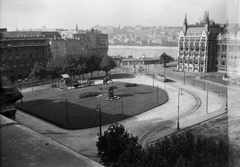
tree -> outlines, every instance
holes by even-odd
[[[46,67],[42,64],[38,62],[37,61],[34,65],[34,67],[32,69],[30,75],[29,73],[29,78],[40,80],[43,81],[41,80],[47,77],[47,72]]]
[[[168,55],[164,52],[163,52],[160,57],[159,63],[162,64],[163,62],[163,67],[166,68],[166,63],[168,63],[167,59]]]
[[[64,57],[64,63],[62,68],[63,72],[64,72],[70,75],[71,76],[75,74],[75,70],[74,72],[75,68],[75,59],[73,55],[68,55]]]
[[[113,69],[117,66],[115,62],[112,58],[113,57],[108,56],[104,56],[101,62],[100,66],[101,70],[106,72],[107,73],[112,69]]]
[[[86,62],[87,71],[91,73],[91,79],[92,77],[92,72],[94,72],[97,67],[98,65],[99,67],[99,62],[97,62],[97,55],[93,54],[91,54],[88,58]]]
[[[124,126],[118,123],[113,123],[115,124],[110,125],[108,129],[108,130],[105,131],[103,136],[99,137],[99,141],[97,143],[98,150],[98,154],[104,164],[109,164],[116,165],[120,156],[122,156],[121,159],[127,158],[127,160],[129,160],[135,150],[140,150],[141,152],[142,148],[141,145],[138,145],[138,138],[131,135],[126,131],[125,130]],[[126,161],[122,162],[126,164]]]
[[[52,61],[48,62],[46,68],[48,75],[48,77],[52,78],[53,80],[57,78],[59,78],[60,75],[62,71],[63,63],[64,65],[63,58],[61,57],[57,57],[59,58],[54,58]]]

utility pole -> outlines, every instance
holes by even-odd
[[[157,86],[157,106],[158,104],[158,84]]]

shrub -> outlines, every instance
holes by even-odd
[[[100,92],[85,92],[79,95],[79,99],[84,98],[97,96],[99,93]]]
[[[134,87],[138,85],[134,83],[133,83],[127,83],[123,85],[126,87]]]
[[[126,131],[125,130],[124,126],[118,123],[113,123],[115,124],[110,125],[108,129],[108,130],[105,131],[103,136],[99,137],[99,141],[97,142],[98,154],[100,156],[101,160],[105,165],[122,166],[122,165],[117,163],[120,156],[121,156],[120,160],[128,160],[126,161],[120,161],[120,163],[127,164],[131,158],[131,164],[141,156],[141,153],[137,154],[136,153],[136,151],[142,151],[142,147],[138,143],[138,138],[131,135]],[[135,156],[133,156],[132,152],[133,154],[134,152]]]

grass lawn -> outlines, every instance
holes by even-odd
[[[23,101],[24,101],[23,105],[19,102],[16,103],[16,107],[24,111],[54,124],[60,127],[67,129],[81,129],[99,126],[99,112],[96,111],[96,105],[99,104],[101,105],[102,117],[102,125],[108,124],[128,118],[146,111],[157,106],[157,88],[152,86],[138,85],[135,87],[125,87],[123,82],[114,82],[113,86],[117,87],[114,90],[114,95],[119,96],[123,96],[123,101],[121,98],[117,100],[109,101],[102,97],[91,97],[79,99],[79,95],[85,92],[103,92],[99,89],[103,86],[101,85],[97,85],[83,88],[75,89],[64,91],[52,88],[30,92],[22,94],[24,95]],[[164,103],[168,100],[168,96],[166,92],[162,89],[158,89],[158,104],[160,105]],[[123,103],[123,115],[122,112],[122,101]]]

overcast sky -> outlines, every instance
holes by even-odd
[[[204,12],[209,11],[210,20],[213,20],[218,23],[226,23],[227,19],[227,0],[0,0],[0,26],[1,28],[5,27],[13,31],[17,30],[40,28],[45,25],[48,28],[61,28],[74,29],[78,23],[79,29],[89,29],[95,25],[108,26],[133,26],[137,25],[148,26],[182,26],[185,14],[187,12],[188,24],[194,24],[199,21],[199,18],[203,18]]]

